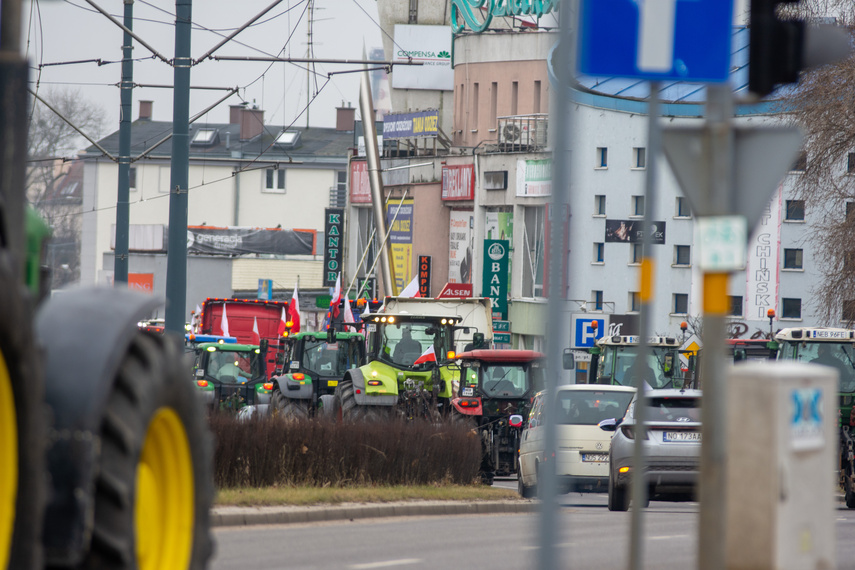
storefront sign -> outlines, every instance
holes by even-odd
[[[485,254],[482,287],[482,296],[492,298],[493,319],[503,320],[507,319],[508,270],[509,242],[505,240],[484,240],[484,250]]]
[[[474,164],[464,164],[462,165],[454,165],[444,166],[442,170],[442,192],[441,196],[442,200],[450,201],[455,200],[472,200],[474,197],[475,177]]]
[[[558,8],[559,0],[508,1],[504,0],[482,0],[478,3],[471,0],[451,0],[451,21],[454,32],[461,33],[466,26],[472,31],[478,33],[482,32],[488,28],[493,17],[533,16],[538,19]]]
[[[351,203],[371,203],[371,194],[366,161],[357,161],[353,160],[350,165],[350,199]]]
[[[438,110],[429,110],[412,113],[400,114],[390,114],[383,117],[383,136],[385,140],[392,139],[419,137],[430,137],[437,136],[438,132]]]
[[[324,263],[323,286],[335,286],[336,281],[342,267],[343,251],[343,223],[344,213],[343,209],[337,208],[326,208],[325,213],[324,258]]]
[[[413,279],[413,226],[413,220],[414,204],[413,200],[404,200],[402,204],[400,199],[392,199],[387,205],[387,223],[390,229],[389,241],[392,254],[395,279],[398,291],[402,291]]]
[[[517,161],[517,179],[516,196],[551,196],[552,174],[552,163],[551,159],[544,159],[542,160],[521,160]]]
[[[609,243],[616,242],[640,243],[644,240],[643,224],[643,220],[612,220],[606,219],[605,242]],[[652,244],[665,244],[665,233],[666,225],[664,221],[657,221],[652,223]]]
[[[472,283],[472,267],[474,247],[474,213],[469,210],[451,210],[450,215],[449,258],[448,283]]]
[[[141,291],[149,294],[153,293],[153,287],[154,273],[128,273],[128,279],[127,286],[129,290]]]
[[[442,290],[436,298],[470,298],[473,294],[473,287],[471,283],[446,283]]]
[[[781,235],[782,192],[780,187],[763,213],[748,243],[748,257],[746,271],[746,287],[745,314],[747,320],[768,322],[767,311],[778,307],[779,285],[779,268],[781,263],[779,258]]]
[[[419,295],[424,298],[428,298],[431,297],[431,256],[423,256],[418,257]]]

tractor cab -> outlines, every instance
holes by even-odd
[[[468,399],[477,399],[483,408],[483,416],[489,416],[518,414],[525,415],[527,406],[534,394],[544,387],[543,370],[543,353],[527,350],[473,350],[460,354],[461,378],[459,393],[460,398],[453,400],[457,405]]]
[[[461,319],[454,317],[448,317],[402,314],[394,315],[375,314],[363,316],[368,336],[369,360],[381,362],[395,369],[413,371],[426,371],[454,360],[454,329]]]
[[[266,376],[264,352],[259,346],[230,343],[211,342],[197,344],[194,367],[194,376],[197,387],[203,394],[205,402],[212,408],[237,409],[247,405],[268,404],[272,385],[268,381]]]
[[[640,359],[641,348],[640,337],[635,335],[614,335],[599,339],[596,347],[592,350],[593,356],[597,357],[595,367],[592,362],[591,374],[596,376],[589,379],[589,383],[635,386],[636,376],[640,376],[652,389],[671,388],[682,388],[685,380],[682,373],[680,355],[680,342],[674,337],[657,336],[649,338],[648,343],[650,351],[645,362]]]

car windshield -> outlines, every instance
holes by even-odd
[[[481,373],[482,390],[488,397],[519,397],[524,395],[528,389],[529,385],[527,380],[526,367],[520,364],[486,364],[482,364]]]
[[[600,362],[600,378],[609,377],[610,383],[628,386],[635,386],[634,377],[636,373],[641,374],[646,383],[652,388],[657,389],[671,386],[673,379],[679,377],[679,371],[674,369],[680,365],[676,348],[651,347],[651,352],[648,356],[646,363],[638,361],[639,345],[626,346],[608,347],[604,352],[603,358]]]
[[[246,352],[232,351],[216,351],[207,351],[208,357],[206,374],[221,382],[244,382],[253,376],[253,371],[257,369],[258,354],[253,351]]]
[[[647,401],[648,405],[647,416],[646,422],[700,422],[701,407],[701,398],[674,396],[662,396],[660,397],[648,397]],[[634,403],[632,410],[634,413]]]
[[[830,366],[838,370],[840,377],[840,392],[855,392],[855,351],[853,351],[853,345],[848,343],[813,342],[801,344],[797,352],[797,360],[810,363]]]
[[[382,327],[380,341],[381,345],[380,352],[380,358],[394,365],[405,367],[412,367],[417,359],[425,353],[434,343],[435,336],[440,333],[441,328],[429,322],[404,322],[406,323],[387,324]],[[441,360],[440,354],[436,354],[436,360]]]
[[[606,419],[623,417],[635,391],[564,390],[560,390],[558,394],[556,423],[563,425],[595,425]]]
[[[347,369],[357,368],[360,364],[357,342],[339,341],[331,344],[322,339],[306,339],[303,347],[302,366],[306,369],[320,376],[342,377]]]

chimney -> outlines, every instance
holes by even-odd
[[[262,133],[264,129],[264,111],[256,108],[251,109],[243,108],[240,120],[240,141],[246,141],[251,140]]]
[[[139,113],[138,120],[151,120],[152,117],[153,101],[141,100],[139,102]]]
[[[233,124],[236,125],[240,124],[240,120],[241,114],[244,108],[244,105],[231,105],[229,108],[229,124]]]
[[[353,131],[355,123],[355,108],[347,106],[349,107],[336,107],[336,131]]]

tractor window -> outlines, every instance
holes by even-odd
[[[220,382],[232,383],[243,382],[253,377],[253,370],[258,371],[258,354],[253,352],[220,351],[208,352],[208,360],[207,364],[206,375],[211,377]]]
[[[505,364],[503,365],[493,364],[482,366],[482,389],[487,396],[496,397],[506,396],[517,397],[524,395],[528,388],[526,371],[524,366],[517,364]]]
[[[358,367],[360,363],[358,343],[345,341],[329,344],[323,339],[316,340],[306,339],[303,350],[302,364],[305,369],[320,376],[343,376],[346,370]]]
[[[855,392],[855,350],[852,344],[847,344],[831,342],[812,342],[810,343],[802,343],[799,347],[797,360],[814,364],[829,366],[836,369],[839,373],[839,392]]]
[[[432,323],[408,322],[402,324],[384,325],[380,334],[380,359],[398,366],[411,367],[418,358],[424,354],[427,349],[434,345],[435,336],[441,332],[441,327],[436,326]],[[436,360],[442,360],[438,354]]]
[[[634,386],[634,374],[641,374],[645,382],[652,388],[664,388],[671,385],[673,378],[679,377],[679,359],[675,350],[652,347],[646,363],[637,362],[637,358],[640,347],[636,346],[606,347],[600,366],[601,377],[605,383]]]

